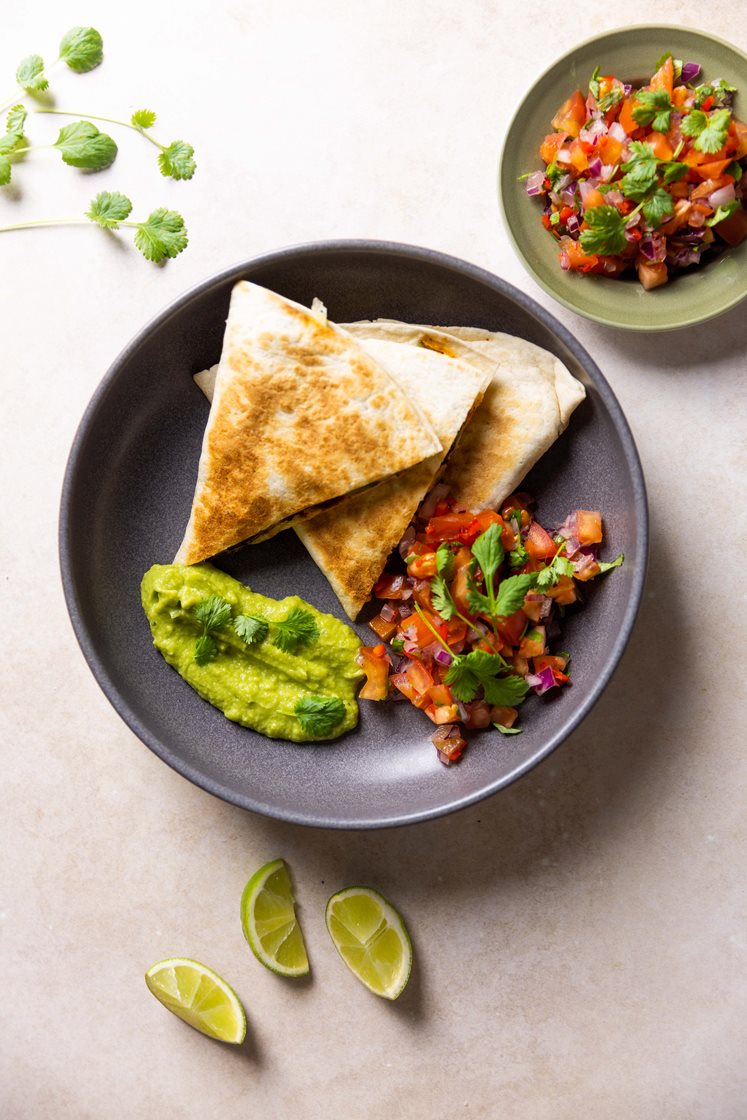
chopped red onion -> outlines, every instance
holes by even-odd
[[[421,505],[419,511],[419,516],[425,520],[429,520],[434,515],[436,504],[448,495],[450,486],[438,483],[429,493]]]
[[[434,656],[434,660],[440,665],[447,667],[451,665],[453,659],[451,654],[440,646]]]
[[[567,219],[566,226],[569,233],[574,234],[578,232],[580,228],[580,222],[577,215],[573,214]]]
[[[549,666],[545,666],[538,674],[530,674],[524,678],[537,695],[542,695],[550,689],[556,686],[556,682],[552,670]]]
[[[641,254],[648,262],[655,263],[660,263],[665,260],[667,249],[665,239],[655,234],[643,237],[639,244],[639,250]]]
[[[623,92],[625,96],[629,96],[633,89],[632,84],[627,83],[623,83]]]
[[[555,192],[560,194],[572,184],[573,180],[572,175],[564,175],[558,179],[555,185]]]
[[[560,200],[563,205],[573,207],[575,202],[575,189],[564,189],[560,195]]]
[[[588,170],[590,176],[598,178],[602,175],[602,170],[603,166],[600,158],[596,157],[589,165]]]
[[[617,165],[611,164],[609,165],[602,165],[600,175],[601,179],[605,182],[609,181],[612,176],[616,170]]]
[[[535,196],[544,192],[544,187],[545,173],[542,171],[537,171],[529,176],[525,183],[526,194],[530,196]]]
[[[411,523],[408,527],[398,546],[398,550],[402,559],[405,559],[410,552],[411,547],[416,538],[416,531],[414,525]]]
[[[735,191],[733,183],[712,192],[708,198],[708,204],[716,211],[719,206],[723,206],[735,199]]]
[[[624,143],[629,136],[621,124],[616,120],[609,128],[609,135],[619,141]]]
[[[623,202],[624,196],[620,191],[614,190],[606,192],[606,200],[609,205],[617,206]]]
[[[570,151],[563,149],[558,149],[555,158],[557,164],[561,166],[569,166],[571,163]]]
[[[701,68],[699,64],[691,62],[688,62],[683,64],[681,75],[681,79],[684,84],[688,84],[694,81],[701,73]]]
[[[553,600],[548,597],[544,597],[540,610],[540,619],[543,620],[548,618],[552,612]]]
[[[399,614],[402,619],[406,618],[410,616],[414,613],[412,607],[403,603],[399,608]]]
[[[397,618],[399,613],[397,608],[394,607],[390,602],[386,602],[380,611],[380,617],[386,621],[390,622]]]

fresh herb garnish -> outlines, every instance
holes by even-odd
[[[537,590],[543,592],[557,584],[561,575],[572,576],[574,569],[569,560],[561,554],[567,543],[563,540],[549,565],[537,573]]]
[[[623,90],[619,87],[612,87],[607,93],[597,100],[597,107],[602,113],[606,113],[614,106],[620,103],[623,99],[624,95]]]
[[[273,644],[285,652],[295,652],[299,646],[315,642],[319,636],[319,627],[314,617],[310,612],[298,607],[293,607],[286,618],[276,623]]]
[[[455,698],[465,703],[474,699],[478,689],[482,687],[485,700],[491,705],[504,706],[513,706],[522,702],[528,690],[528,686],[523,677],[515,675],[500,677],[499,674],[505,671],[506,663],[499,655],[482,650],[474,650],[467,654],[454,658],[443,681],[449,685]]]
[[[268,622],[263,618],[241,614],[233,620],[233,628],[238,637],[248,646],[259,644],[266,639],[269,629]]]
[[[732,115],[728,109],[721,109],[709,114],[697,109],[693,110],[683,118],[680,127],[683,134],[695,138],[693,142],[694,148],[702,152],[712,154],[720,150],[725,144]]]
[[[717,79],[709,83],[704,83],[694,88],[694,103],[695,109],[700,109],[708,98],[712,97],[717,107],[721,107],[725,102],[729,103],[730,99],[730,95],[736,92],[736,87],[728,84],[724,79]]]
[[[220,595],[212,594],[195,605],[192,610],[193,616],[202,627],[202,633],[197,642],[195,648],[194,658],[198,665],[203,665],[211,661],[216,657],[218,650],[217,643],[214,637],[214,632],[227,624],[232,617],[232,606],[224,599]]]
[[[589,91],[595,99],[599,99],[600,89],[599,81],[600,69],[599,65],[597,65],[594,70],[588,84]]]
[[[653,228],[657,228],[668,217],[674,213],[674,203],[670,194],[661,187],[657,187],[643,200],[642,211],[647,223]]]
[[[91,27],[74,27],[64,35],[60,43],[57,62],[63,62],[76,73],[86,73],[98,66],[103,59],[103,40],[98,31]],[[48,90],[49,84],[43,59],[39,54],[31,54],[23,59],[18,65],[15,76],[18,87],[26,93],[36,94]],[[12,101],[16,100],[17,93],[0,107],[0,111]]]
[[[617,567],[621,566],[624,561],[624,556],[621,552],[613,561],[608,562],[598,561],[599,570],[599,574],[603,573]]]
[[[714,214],[706,220],[706,226],[714,226],[726,219],[739,210],[741,205],[739,201],[735,199],[718,207]]]
[[[597,206],[586,212],[585,219],[589,227],[581,232],[579,240],[582,248],[586,254],[614,255],[623,251],[627,243],[625,237],[625,223],[619,211],[613,206]]]
[[[643,89],[635,92],[635,102],[632,112],[633,117],[638,125],[652,125],[655,131],[665,132],[669,130],[671,122],[671,113],[674,107],[666,90],[647,90]]]
[[[303,731],[307,734],[317,737],[328,735],[340,722],[345,714],[345,705],[339,697],[326,697],[310,696],[298,699],[294,710]]]
[[[494,721],[493,725],[502,735],[514,735],[522,733],[522,728],[508,727]]]
[[[161,208],[155,210],[142,222],[126,221],[133,207],[130,199],[118,192],[101,192],[93,199],[85,216],[91,221],[106,229],[116,229],[123,225],[135,229],[135,245],[148,260],[158,263],[167,258],[173,258],[185,248],[189,240],[183,218],[178,212]]]

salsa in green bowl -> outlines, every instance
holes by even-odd
[[[528,197],[525,176],[546,169],[539,152],[544,138],[553,131],[552,123],[561,105],[579,89],[586,96],[593,74],[612,75],[635,88],[647,85],[661,58],[669,52],[676,59],[700,65],[699,84],[721,79],[737,91],[729,95],[732,117],[744,119],[747,114],[747,57],[731,45],[699,31],[665,26],[641,26],[607,33],[575,48],[541,76],[521,103],[509,127],[500,165],[499,192],[507,228],[521,259],[536,281],[553,297],[572,310],[603,324],[639,331],[664,331],[689,326],[711,318],[738,304],[747,294],[747,240],[704,255],[700,263],[670,273],[670,281],[646,291],[631,268],[618,277],[565,269],[560,264],[561,246],[542,221],[544,197]]]

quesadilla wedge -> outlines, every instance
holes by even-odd
[[[440,335],[435,331],[423,332],[403,324],[377,331],[377,337],[366,337],[361,343],[370,356],[387,368],[409,398],[427,415],[442,445],[443,449],[425,460],[358,493],[346,496],[332,507],[296,523],[295,531],[330,583],[348,616],[354,620],[370,596],[391,552],[401,538],[418,507],[438,477],[447,456],[479,403],[492,377],[492,362],[463,342]],[[210,398],[215,377],[215,368],[196,374],[194,381]]]
[[[517,486],[568,425],[571,414],[585,397],[585,389],[556,356],[525,340],[508,334],[467,327],[424,327],[410,328],[423,332],[426,338],[429,331],[464,342],[490,360],[493,367],[492,381],[447,463],[442,479],[461,508],[477,511],[486,508],[496,508]],[[345,325],[346,329],[365,345],[368,338],[380,336],[382,329],[398,326],[394,321],[376,320]]]
[[[384,368],[346,332],[299,305],[253,283],[241,281],[234,286],[209,416],[205,430],[192,509],[184,538],[176,556],[176,563],[195,564],[241,542],[266,538],[315,509],[441,452],[440,444],[429,422]]]

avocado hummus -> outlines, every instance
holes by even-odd
[[[357,688],[363,674],[355,659],[362,642],[347,625],[294,596],[279,601],[264,597],[207,563],[195,565],[155,565],[144,575],[141,586],[142,605],[149,620],[156,648],[202,698],[221,710],[228,719],[272,737],[302,742],[336,738],[358,724]],[[289,617],[291,629],[299,617],[302,625],[287,639]],[[215,604],[220,608],[207,626],[204,621]]]

